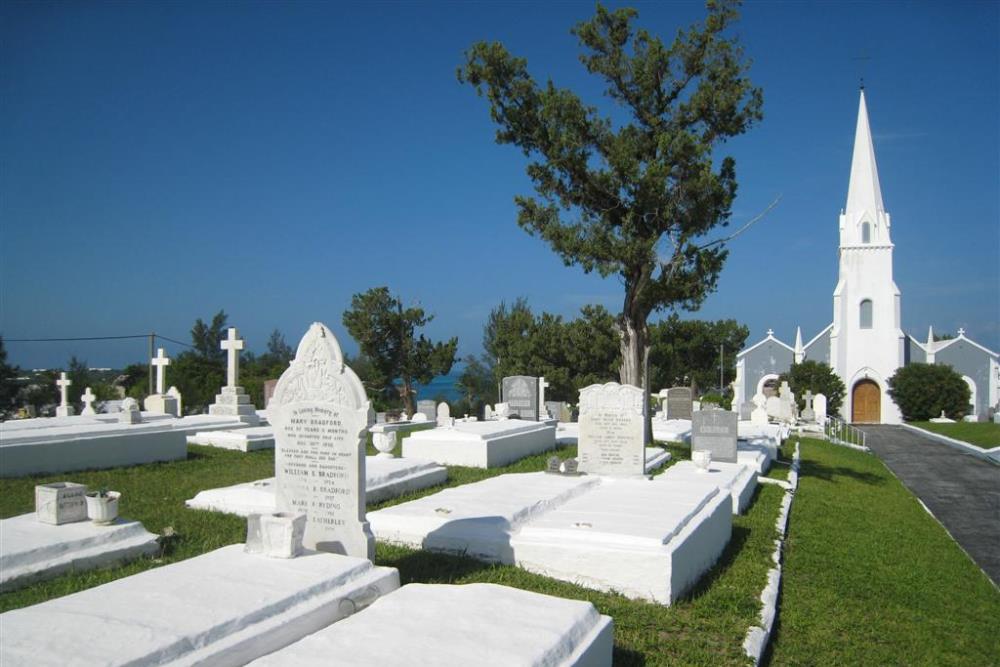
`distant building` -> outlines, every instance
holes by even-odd
[[[798,328],[794,346],[779,341],[769,329],[766,338],[738,353],[733,406],[740,406],[758,392],[765,393],[765,388],[794,364],[809,359],[828,363],[843,381],[847,390],[840,416],[850,422],[898,424],[902,421],[900,411],[888,394],[888,380],[902,365],[919,362],[951,365],[971,388],[971,413],[979,419],[986,419],[991,408],[996,409],[1000,396],[1000,356],[968,338],[962,328],[954,339],[935,341],[931,329],[924,343],[901,331],[901,293],[893,281],[892,264],[891,219],[883,204],[865,98],[862,88],[846,206],[839,216],[839,279],[833,293],[833,322],[804,344]]]

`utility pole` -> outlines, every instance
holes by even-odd
[[[154,356],[155,340],[155,332],[151,332],[149,336],[149,353],[147,359],[149,372],[148,373],[148,394],[152,395],[154,392],[154,368],[151,362]]]
[[[720,396],[724,390],[724,367],[723,363],[724,357],[724,344],[720,343]]]

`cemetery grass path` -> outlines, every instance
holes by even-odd
[[[1000,592],[876,456],[809,439],[802,439],[800,482],[791,514],[785,552],[780,609],[770,656],[772,665],[966,665],[978,667],[1000,664],[1000,637],[995,626],[1000,614]]]
[[[965,422],[947,423],[925,422],[912,422],[913,426],[962,441],[984,449],[991,449],[1000,446],[1000,425],[992,422]]]

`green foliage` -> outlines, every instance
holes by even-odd
[[[732,398],[731,394],[723,395],[716,392],[710,392],[703,395],[699,399],[703,408],[707,404],[715,404],[727,410],[731,410]]]
[[[735,354],[743,348],[750,330],[733,319],[712,321],[694,320],[682,320],[674,313],[668,318],[650,326],[650,386],[653,391],[674,386],[690,386],[692,380],[697,387],[705,389],[718,386],[720,345],[724,352],[724,387],[728,389],[729,384],[735,379]]]
[[[20,373],[20,369],[17,366],[8,364],[7,359],[7,352],[5,348],[2,335],[0,338],[0,420],[4,419],[7,415],[14,410],[19,389],[16,379]]]
[[[67,400],[70,405],[74,405],[78,414],[82,406],[80,398],[85,391],[85,388],[91,384],[91,374],[87,362],[79,359],[73,354],[68,362],[67,373],[67,377],[72,383],[67,390]]]
[[[58,404],[59,400],[59,392],[55,383],[60,375],[55,371],[46,371],[39,374],[33,381],[22,387],[18,394],[18,402],[24,405],[32,406],[38,416],[42,416],[43,409],[47,406]]]
[[[607,85],[605,95],[621,109],[604,117],[570,90],[558,88],[550,81],[540,86],[528,72],[526,60],[511,55],[501,43],[475,43],[467,52],[457,77],[488,99],[498,143],[515,145],[530,160],[527,171],[538,197],[517,196],[518,224],[528,233],[541,237],[568,264],[605,276],[617,275],[624,285],[623,308],[617,319],[621,336],[621,379],[639,386],[649,313],[667,308],[696,309],[714,288],[727,253],[723,240],[705,241],[711,230],[728,223],[737,188],[734,159],[725,156],[716,166],[716,152],[723,142],[748,130],[761,117],[762,93],[745,77],[749,66],[735,37],[724,34],[737,17],[736,1],[709,1],[706,20],[678,33],[670,44],[631,24],[638,13],[629,7],[610,11],[598,3],[595,16],[572,29],[582,48],[581,63]]]
[[[966,422],[962,421],[953,423],[928,422],[914,422],[914,426],[977,446],[983,449],[989,449],[1000,447],[1000,424],[989,422]]]
[[[481,415],[484,405],[496,403],[498,399],[497,388],[492,367],[489,362],[489,358],[484,356],[482,360],[470,355],[464,359],[464,367],[456,382],[456,387],[462,394],[462,398],[456,406],[456,414]]]
[[[398,395],[402,400],[407,412],[412,415],[415,410],[415,383],[428,384],[434,377],[448,374],[454,362],[458,339],[454,337],[447,342],[435,343],[415,331],[434,319],[419,307],[405,308],[398,298],[391,296],[387,287],[378,287],[353,295],[351,306],[343,315],[344,326],[370,361],[369,379],[372,385],[368,387],[371,397]],[[401,381],[399,386],[394,385],[397,378]]]
[[[196,414],[204,412],[208,405],[214,402],[214,398],[226,381],[226,369],[224,361],[219,358],[209,358],[196,351],[189,350],[182,353],[173,359],[167,371],[170,385],[176,386],[182,395],[185,414]],[[133,389],[140,386],[145,391],[140,382]]]
[[[804,394],[809,389],[813,394],[822,393],[827,397],[827,414],[834,414],[838,412],[843,402],[846,392],[845,384],[827,363],[810,360],[806,360],[799,364],[793,364],[790,370],[779,377],[779,382],[787,381],[791,390],[796,396],[796,401],[800,410],[805,408]]]
[[[958,420],[969,413],[970,391],[962,377],[948,365],[913,363],[899,368],[888,381],[889,387],[888,392],[901,411],[906,421],[922,421],[939,416],[943,412],[950,418]]]
[[[196,352],[205,358],[222,361],[225,357],[225,353],[220,347],[220,342],[225,338],[228,317],[224,311],[220,309],[213,317],[211,322],[207,324],[198,318],[191,330],[191,340]]]

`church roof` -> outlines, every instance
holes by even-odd
[[[860,98],[849,186],[845,214],[859,214],[866,210],[872,215],[885,211],[882,198],[864,91],[862,88]]]

